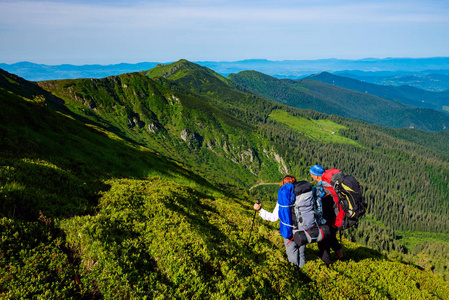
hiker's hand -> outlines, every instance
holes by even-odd
[[[261,204],[259,203],[255,203],[254,206],[253,206],[256,211],[260,211],[261,207]]]

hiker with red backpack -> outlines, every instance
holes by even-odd
[[[310,172],[312,178],[318,185],[322,193],[323,218],[327,220],[327,224],[330,230],[330,235],[329,240],[331,248],[335,253],[339,259],[343,259],[342,247],[338,241],[336,235],[337,231],[337,227],[341,225],[342,215],[344,212],[341,208],[341,206],[338,202],[338,198],[333,188],[328,181],[324,181],[323,176],[327,179],[330,173],[325,174],[325,169],[320,165],[315,165],[311,167]],[[325,186],[328,191],[324,190],[324,185]],[[336,204],[336,209],[333,208]],[[337,214],[335,213],[337,210]]]
[[[365,214],[366,206],[363,200],[362,190],[357,180],[352,175],[346,175],[338,169],[333,168],[326,170],[320,165],[313,165],[310,170],[311,177],[318,185],[319,190],[320,188],[323,210],[323,218],[327,220],[327,223],[330,229],[330,246],[334,251],[339,259],[342,260],[343,256],[342,248],[336,236],[337,231],[341,231],[358,224],[358,219]]]

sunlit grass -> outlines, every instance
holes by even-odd
[[[401,243],[410,249],[413,249],[415,245],[425,242],[440,242],[449,243],[449,234],[445,233],[417,232],[419,231],[410,232],[412,231],[396,231],[396,235],[400,237]]]
[[[282,123],[286,124],[294,130],[303,134],[306,136],[316,140],[320,140],[326,143],[339,143],[352,145],[361,147],[361,145],[355,141],[345,137],[341,136],[339,133],[340,130],[346,129],[346,127],[335,123],[328,119],[313,120],[300,117],[296,117],[283,110],[275,110],[270,114],[270,118]]]

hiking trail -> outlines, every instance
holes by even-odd
[[[279,182],[270,183],[260,182],[258,183],[257,183],[251,187],[249,188],[249,192],[250,191],[254,188],[261,185],[279,185]]]

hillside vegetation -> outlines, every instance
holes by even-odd
[[[413,230],[433,219],[429,231],[447,232],[447,200],[442,196],[449,187],[435,175],[445,176],[448,170],[445,150],[429,149],[407,141],[407,136],[394,137],[373,126],[345,119],[289,108],[240,91],[232,84],[214,74],[201,73],[203,85],[190,81],[188,72],[172,81],[169,76],[149,78],[137,73],[97,80],[54,81],[36,84],[0,71],[0,196],[1,200],[0,294],[3,299],[116,299],[211,298],[215,299],[244,298],[331,299],[340,298],[363,299],[399,299],[409,294],[418,299],[448,299],[449,285],[442,276],[411,264],[406,264],[365,246],[343,239],[343,247],[348,260],[335,262],[328,270],[316,256],[316,244],[307,247],[308,264],[299,271],[286,262],[284,247],[276,224],[253,218],[252,202],[260,196],[266,208],[272,208],[270,191],[247,191],[259,180],[279,181],[285,171],[306,178],[309,166],[318,161],[329,167],[336,165],[358,177],[368,189],[367,200],[370,204],[369,218],[375,218],[390,226],[404,220],[401,228]],[[295,116],[323,126],[334,126],[340,136],[360,144],[324,142],[308,137],[269,116],[280,109],[288,111],[288,118]],[[412,176],[418,182],[426,185],[431,196],[421,198],[422,192],[412,184]],[[387,184],[399,167],[410,175]],[[402,206],[405,213],[391,216],[389,207]],[[428,217],[415,216],[422,205],[426,206]],[[395,242],[379,236],[379,241]],[[414,199],[427,199],[420,205]],[[390,198],[387,188],[395,191]],[[411,189],[404,192],[402,183]],[[414,168],[406,167],[412,160]]]

